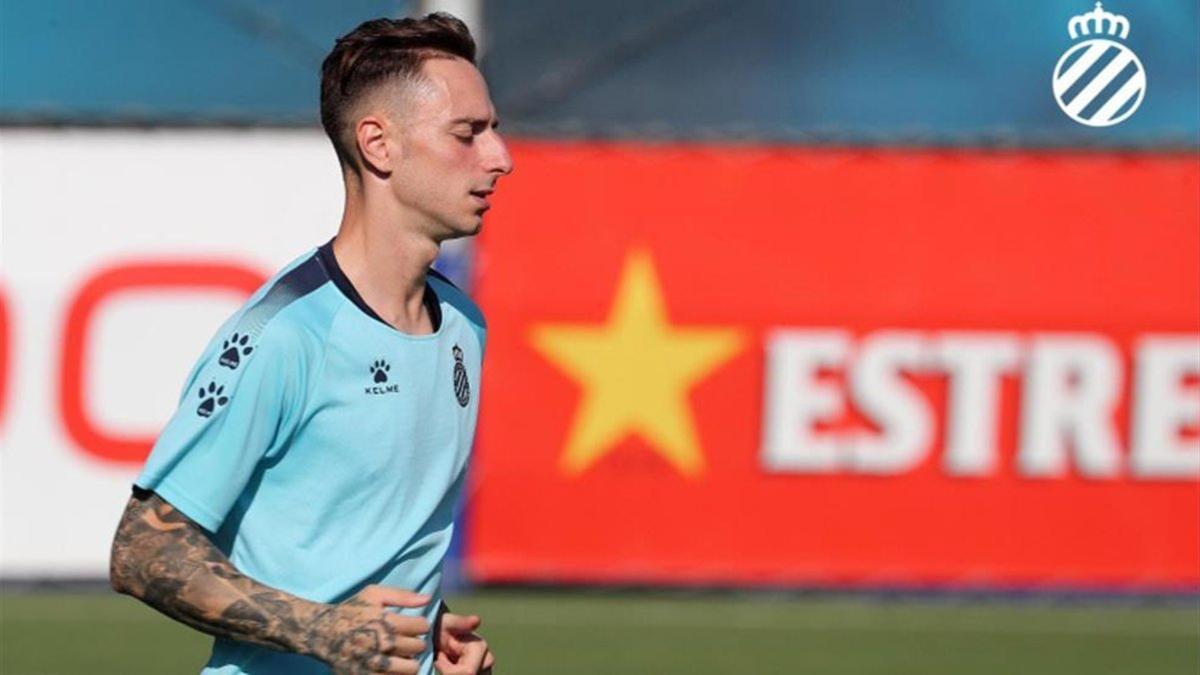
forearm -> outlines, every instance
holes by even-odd
[[[110,578],[115,590],[135,597],[167,615],[206,633],[253,643],[277,649],[313,655],[321,654],[320,636],[328,633],[319,629],[323,623],[335,620],[331,606],[306,600],[262,584],[240,573],[212,543],[200,527],[154,493],[147,496],[131,498],[114,538],[111,560]]]

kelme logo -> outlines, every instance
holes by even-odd
[[[243,357],[247,356],[253,351],[253,347],[248,345],[250,335],[235,332],[232,336],[223,342],[222,348],[223,350],[219,358],[219,364],[224,367],[235,369],[239,366]]]
[[[214,380],[205,387],[202,385],[198,390],[198,396],[200,403],[197,409],[197,415],[203,418],[210,417],[214,412],[218,408],[225,405],[228,401],[228,397],[223,396],[224,390],[224,385],[218,386]]]
[[[395,393],[399,392],[399,384],[388,384],[389,373],[391,369],[389,364],[383,359],[378,359],[369,366],[369,371],[373,385],[364,387],[364,393],[371,395],[378,395]]]

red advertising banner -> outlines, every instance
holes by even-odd
[[[480,240],[480,300],[490,322],[476,478],[466,555],[469,572],[481,580],[702,584],[1040,587],[1198,589],[1200,584],[1200,162],[1195,155],[1118,155],[1087,153],[788,149],[522,143]]]

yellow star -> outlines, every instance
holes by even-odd
[[[584,471],[630,433],[640,436],[674,467],[688,477],[701,473],[704,463],[687,394],[692,386],[741,349],[743,338],[735,329],[678,328],[670,325],[651,256],[644,250],[633,251],[627,258],[612,309],[605,324],[541,324],[532,330],[531,341],[539,352],[582,385],[584,398],[575,415],[561,465],[572,476]]]

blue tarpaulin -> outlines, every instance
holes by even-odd
[[[1200,147],[1200,10],[1194,0],[1122,0],[1104,8],[1127,17],[1132,28],[1125,43],[1143,62],[1147,79],[1145,100],[1134,116],[1117,126],[1094,130],[1071,121],[1057,108],[1049,83],[1058,57],[1075,43],[1067,34],[1068,19],[1094,8],[1088,0],[1034,0],[1000,3],[989,0],[866,0],[781,2],[776,0],[687,0],[580,2],[524,0],[487,3],[485,69],[506,127],[530,135],[931,145],[1044,145]],[[414,12],[416,3],[399,1],[151,0],[24,0],[4,3],[0,24],[0,120],[11,123],[148,124],[317,124],[318,64],[338,36],[366,18]]]

